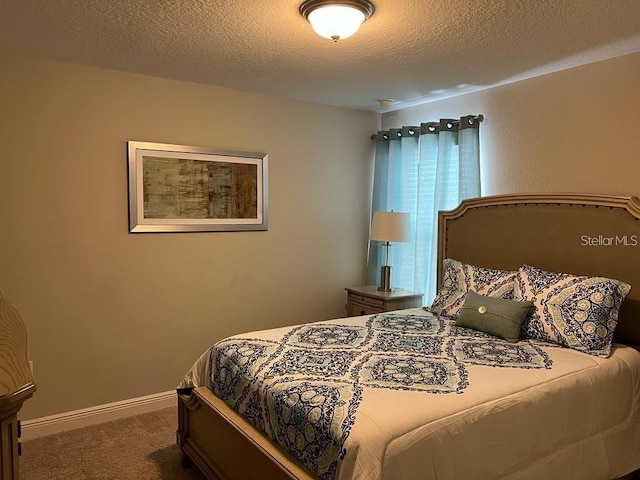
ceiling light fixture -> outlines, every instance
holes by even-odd
[[[348,37],[356,33],[362,23],[372,15],[375,9],[373,4],[367,0],[307,0],[301,4],[299,10],[302,16],[309,21],[312,27],[320,36],[337,41]]]

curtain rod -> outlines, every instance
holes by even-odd
[[[484,118],[482,114],[470,115],[464,116],[459,119],[452,119],[444,118],[434,122],[422,122],[420,126],[412,126],[397,128],[372,134],[370,139],[376,142],[379,133],[383,133],[383,140],[389,140],[389,133],[393,130],[398,137],[407,136],[412,136],[418,133],[420,134],[439,133],[440,129],[451,130],[457,130],[460,128],[478,128],[479,123],[483,122]],[[462,121],[462,127],[459,126]]]

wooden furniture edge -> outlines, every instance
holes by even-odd
[[[389,292],[381,291],[377,291],[377,286],[371,285],[365,285],[367,286],[345,287],[346,292],[362,295],[366,295],[385,300],[391,300],[408,298],[423,297],[422,293],[401,289],[393,290]]]
[[[20,432],[20,426],[17,416],[25,401],[33,395],[36,389],[28,358],[28,344],[27,333],[23,320],[19,313],[8,301],[0,292],[0,440],[0,480],[17,480],[20,476],[20,467],[19,456],[21,451],[19,442]]]
[[[29,383],[21,387],[19,390],[5,395],[0,395],[0,410],[2,410],[10,405],[14,405],[18,404],[20,405],[34,394],[37,386],[33,383]]]
[[[178,392],[179,427],[177,433],[177,443],[185,455],[194,462],[207,478],[224,480],[234,478],[230,472],[226,472],[213,458],[214,452],[208,452],[200,446],[201,442],[192,440],[191,435],[190,412],[203,408],[222,421],[224,431],[209,429],[207,442],[215,443],[222,442],[227,443],[230,435],[250,445],[252,449],[245,452],[247,464],[251,464],[255,456],[260,456],[268,459],[272,464],[276,466],[283,479],[289,479],[312,480],[317,478],[309,471],[267,438],[251,424],[205,387],[196,387],[189,395]],[[262,473],[257,471],[255,478],[262,478]]]

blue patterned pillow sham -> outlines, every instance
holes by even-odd
[[[513,299],[514,281],[519,272],[499,270],[475,266],[451,259],[444,259],[443,264],[443,273],[442,284],[429,310],[434,314],[457,318],[465,300],[467,292],[471,290],[478,294],[496,298]]]
[[[600,357],[610,357],[614,333],[617,324],[619,308],[631,288],[628,284],[614,279],[599,277],[576,276],[570,274],[549,272],[524,264],[519,270],[514,289],[515,300],[533,301],[533,306],[523,324],[522,337],[553,343]]]

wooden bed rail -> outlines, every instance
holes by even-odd
[[[289,480],[293,479],[310,480],[317,478],[285,452],[267,439],[254,427],[205,387],[197,387],[190,395],[178,394],[179,427],[177,433],[178,444],[185,454],[201,471],[209,480]],[[215,462],[211,457],[215,451]]]

